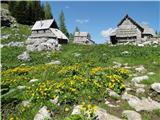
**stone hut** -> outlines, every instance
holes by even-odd
[[[155,34],[154,30],[147,25],[148,26],[141,25],[137,23],[137,22],[127,15],[120,21],[120,22],[117,26],[116,32],[115,30],[110,36],[110,39],[113,44],[118,43],[131,42],[135,42],[143,40],[144,38],[153,37],[155,36]]]
[[[91,41],[91,37],[89,33],[87,32],[75,32],[73,44],[74,43],[80,44],[91,45],[96,43],[92,40]]]
[[[36,22],[32,28],[31,31],[32,29],[32,33],[30,37],[28,38],[33,39],[35,39],[40,38],[38,39],[43,38],[50,38],[55,39],[57,40],[59,44],[68,43],[69,41],[69,40],[64,33],[63,33],[59,30],[56,22],[55,19],[50,19],[46,20],[36,21]]]

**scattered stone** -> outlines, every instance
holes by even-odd
[[[149,79],[149,77],[147,76],[141,76],[137,77],[132,78],[131,82],[132,81],[134,83],[140,83],[142,81]]]
[[[129,54],[129,52],[127,51],[123,51],[122,54],[125,55]]]
[[[48,119],[46,120],[50,119],[51,120],[51,115],[52,115],[50,111],[49,113],[46,106],[44,106],[38,111],[39,112],[35,115],[34,120],[44,120]]]
[[[22,105],[25,107],[28,107],[30,105],[30,101],[26,100],[24,101],[22,101]]]
[[[127,100],[129,105],[137,111],[143,111],[141,110],[150,111],[157,109],[160,109],[160,103],[158,103],[158,102],[153,100],[150,98],[142,98],[142,100],[137,97],[127,93],[126,91],[122,96],[122,99]]]
[[[107,91],[109,95],[109,96],[116,97],[120,97],[120,95],[119,95],[115,92],[113,90],[109,90]]]
[[[78,57],[82,54],[78,53],[74,53],[75,58],[76,57]]]
[[[135,83],[134,85],[136,86],[134,87],[143,88],[147,86],[143,84],[139,84]]]
[[[26,88],[26,86],[17,86],[17,89],[22,90]]]
[[[96,120],[121,120],[121,119],[115,116],[108,113],[107,112],[106,110],[98,107],[96,107],[95,116],[97,116]],[[75,114],[80,114],[80,105],[76,105],[78,106],[75,106],[73,110],[72,115]]]
[[[146,71],[146,70],[142,64],[141,66],[140,66],[136,68],[135,67],[135,71],[141,73],[145,73]]]
[[[119,68],[123,65],[122,64],[115,61],[113,61],[114,66],[112,67],[115,68]]]
[[[33,83],[38,81],[38,79],[32,79],[28,82]]]
[[[25,66],[27,64],[23,63],[19,66]]]
[[[128,117],[127,118],[127,120],[142,120],[141,115],[135,111],[131,110],[124,110],[122,114],[122,116]]]
[[[150,75],[154,75],[155,73],[153,72],[149,72],[146,74]]]
[[[145,89],[143,88],[140,88],[136,89],[136,91],[137,95],[138,94],[146,92],[145,91]]]
[[[29,53],[27,53],[26,51],[24,52],[17,57],[19,60],[28,61],[30,61],[30,57]]]
[[[160,83],[153,83],[151,86],[152,89],[159,93],[160,93]]]
[[[59,99],[59,96],[58,96],[54,99],[50,99],[50,102],[54,104],[57,104]]]
[[[73,110],[71,114],[73,115],[76,114],[80,114],[81,113],[80,109],[80,105],[76,105],[78,106],[74,106]]]
[[[9,46],[18,47],[23,47],[24,46],[24,42],[15,42],[13,41],[7,44],[4,44],[4,46],[6,46],[11,47]]]
[[[108,113],[107,112],[106,110],[98,107],[96,109],[95,115],[99,117],[96,119],[101,120],[121,120],[121,119],[115,116]]]
[[[137,46],[142,47],[144,47],[144,44],[137,44]]]
[[[50,65],[55,64],[57,65],[62,63],[61,62],[57,60],[55,61],[53,61],[49,63],[46,64]]]
[[[127,88],[124,90],[129,91],[133,90],[131,89],[133,88]]]
[[[118,105],[114,105],[110,103],[110,102],[106,100],[105,104],[109,106],[110,107],[120,107]]]
[[[7,39],[12,35],[8,34],[3,35],[2,33],[1,38],[2,39]]]

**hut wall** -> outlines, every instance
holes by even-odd
[[[118,27],[122,29],[127,29],[136,28],[136,26],[128,19],[124,20],[123,23]]]
[[[142,37],[142,33],[137,27],[137,39],[141,39]]]

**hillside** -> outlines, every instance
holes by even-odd
[[[125,119],[131,114],[127,113],[122,115],[123,110],[128,110],[137,111],[136,115],[141,115],[142,120],[159,120],[160,116],[160,94],[156,90],[160,88],[150,88],[152,83],[159,82],[160,74],[160,47],[155,47],[149,46],[141,47],[129,45],[119,45],[115,46],[107,45],[97,45],[89,46],[72,44],[62,45],[62,49],[59,51],[29,52],[31,59],[32,60],[24,62],[17,59],[18,55],[25,51],[25,42],[28,36],[31,32],[29,26],[18,24],[16,28],[9,28],[5,27],[1,29],[2,35],[1,44],[2,80],[1,78],[2,119],[7,120],[31,120],[37,117],[37,112],[41,109],[39,114],[44,114],[45,117],[51,117],[51,119],[62,120],[86,120],[95,119],[95,115],[106,115],[103,110],[107,110],[107,114],[112,115],[116,118],[112,120],[118,120],[118,118]],[[80,115],[70,115],[77,104],[82,106]],[[142,108],[136,108],[137,104],[133,105],[131,99],[143,102]],[[101,114],[93,112],[98,111],[99,107],[103,109]],[[14,45],[13,42],[22,42],[22,45]],[[126,92],[127,90],[128,97],[132,95],[132,98],[125,98]],[[150,109],[145,108],[146,104],[148,105]],[[107,119],[105,117],[100,119],[101,120]],[[91,112],[86,113],[87,109]],[[149,96],[152,100],[148,100]],[[47,106],[47,110],[43,106]],[[7,44],[11,42],[13,44]],[[142,78],[136,78],[140,76]],[[39,115],[41,116],[43,119],[43,115]]]

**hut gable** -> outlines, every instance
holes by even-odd
[[[95,43],[92,39],[91,41],[91,37],[89,33],[87,32],[75,32],[74,39],[74,43],[85,44],[95,44]]]
[[[32,32],[34,30],[42,30],[52,28],[58,28],[57,23],[56,24],[55,19],[50,19],[46,20],[36,21],[36,22],[32,28]]]
[[[129,18],[128,13],[119,23],[117,26],[118,27],[122,27],[123,25],[124,28],[128,28],[128,29],[132,27],[134,26],[132,25],[134,25],[140,29],[142,32],[144,30],[143,27],[142,27],[135,21],[130,17]]]

